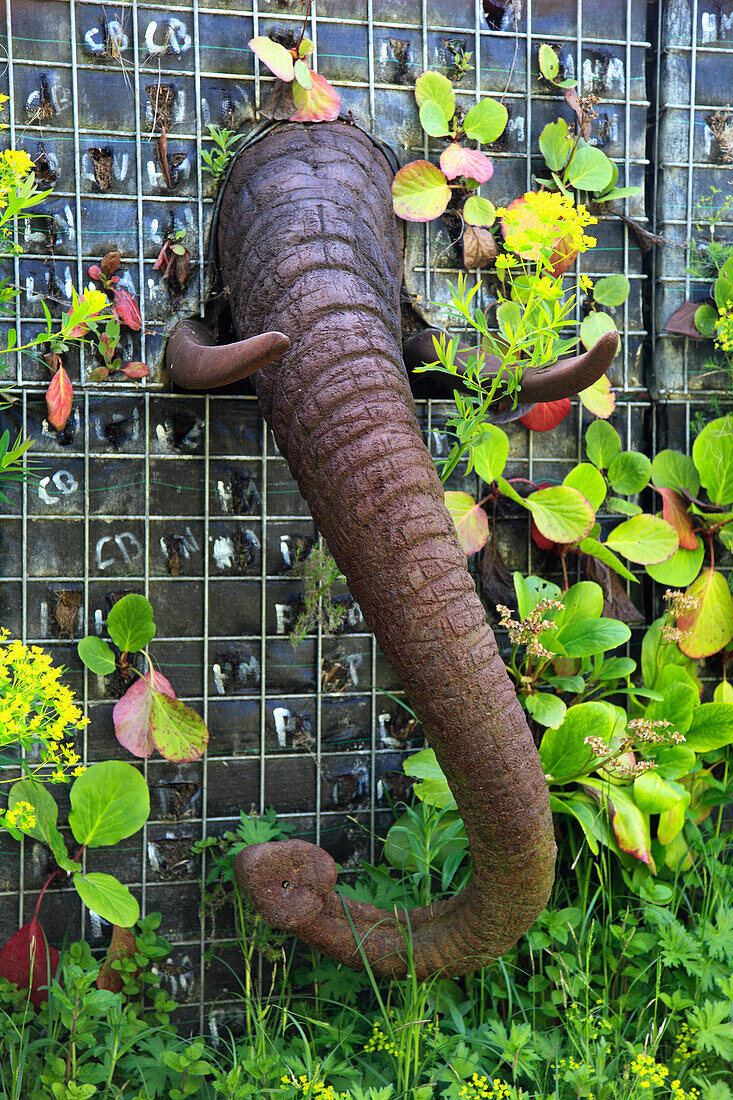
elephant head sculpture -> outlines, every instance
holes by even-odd
[[[261,409],[316,522],[380,646],[400,678],[448,780],[465,825],[473,867],[472,881],[463,892],[429,907],[392,914],[335,894],[336,866],[329,855],[312,844],[297,840],[251,846],[238,855],[234,872],[250,900],[272,925],[289,931],[351,967],[361,968],[365,956],[376,975],[405,975],[409,941],[417,976],[464,974],[495,959],[513,945],[545,906],[554,876],[555,848],[547,785],[533,740],[467,568],[433,463],[421,437],[402,353],[399,300],[402,260],[401,229],[392,211],[390,165],[380,148],[358,127],[339,122],[281,125],[240,155],[224,189],[218,223],[219,262],[240,343],[216,350],[198,324],[183,323],[169,343],[168,362],[173,380],[191,388],[223,384],[252,372]],[[564,365],[529,385],[530,400],[563,396],[589,384],[608,367],[617,348],[615,332],[584,357]]]

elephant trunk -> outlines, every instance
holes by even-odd
[[[466,973],[498,957],[531,925],[547,901],[553,878],[555,850],[547,786],[534,744],[467,568],[434,466],[423,442],[401,353],[399,302],[402,251],[400,233],[392,211],[390,166],[368,136],[351,125],[286,125],[242,153],[222,199],[219,230],[220,263],[240,339],[269,331],[286,333],[292,343],[279,362],[265,366],[254,376],[261,407],[315,520],[381,648],[400,677],[446,775],[466,827],[473,867],[471,886],[450,900],[400,916],[343,899],[332,891],[335,874],[330,856],[303,842],[253,846],[238,855],[235,873],[253,902],[272,924],[288,929],[351,967],[363,965],[353,932],[376,974],[397,976],[406,973],[405,937],[409,935],[417,975]]]

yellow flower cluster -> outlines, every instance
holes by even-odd
[[[676,1040],[674,1053],[672,1061],[674,1065],[682,1064],[690,1059],[693,1055],[697,1053],[697,1048],[694,1043],[695,1028],[685,1022],[681,1024]]]
[[[686,1091],[682,1086],[680,1079],[673,1079],[670,1084],[670,1095],[673,1100],[699,1100],[700,1095],[700,1091],[693,1087]]]
[[[19,801],[12,809],[8,809],[4,814],[5,823],[9,826],[23,828],[31,828],[35,826],[36,820],[34,807],[29,803],[25,801]],[[0,815],[4,812],[0,810]]]
[[[304,1074],[296,1078],[285,1075],[281,1077],[282,1084],[292,1086],[303,1096],[308,1096],[316,1100],[350,1100],[350,1092],[337,1093],[332,1086],[326,1085],[325,1081],[316,1078],[310,1079]]]
[[[563,1069],[576,1070],[581,1068],[582,1063],[578,1063],[571,1055],[568,1059],[562,1058],[558,1060],[558,1067]],[[595,1036],[591,1036],[591,1038],[595,1038]]]
[[[72,690],[60,683],[61,669],[51,667],[51,656],[38,647],[28,647],[15,640],[6,645],[8,630],[0,630],[0,748],[16,744],[30,754],[39,753],[40,763],[32,767],[33,772],[51,772],[38,777],[51,782],[63,782],[85,771],[72,745],[64,739],[75,730],[82,730],[89,722],[75,704]]]
[[[390,1055],[395,1058],[399,1058],[402,1052],[398,1051],[394,1043],[384,1031],[380,1027],[379,1023],[375,1021],[372,1026],[372,1034],[362,1050],[367,1053],[378,1051],[382,1051]]]
[[[540,191],[526,193],[521,202],[508,209],[499,209],[495,212],[502,220],[502,225],[505,232],[505,250],[521,257],[530,257],[539,264],[542,258],[547,263],[555,253],[554,263],[558,258],[558,251],[568,256],[583,252],[596,245],[596,239],[584,233],[586,228],[597,223],[597,219],[591,215],[583,204],[575,205],[572,198],[559,192]],[[516,262],[503,263],[504,267],[516,266]]]
[[[474,1073],[469,1082],[465,1083],[459,1091],[459,1095],[469,1100],[507,1100],[511,1091],[509,1086],[498,1077],[491,1081],[485,1076]]]
[[[723,307],[719,309],[719,315],[716,325],[715,342],[718,347],[725,352],[729,353],[733,352],[733,301],[728,301]]]
[[[638,1082],[641,1088],[650,1088],[654,1085],[663,1085],[669,1074],[668,1068],[662,1064],[655,1061],[654,1056],[643,1054],[638,1054],[631,1063],[631,1071],[639,1078]]]

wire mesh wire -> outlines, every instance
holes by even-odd
[[[80,0],[5,0],[4,34],[11,145],[27,149],[55,186],[41,222],[28,232],[13,277],[26,290],[15,319],[20,335],[37,331],[42,294],[61,305],[108,249],[122,252],[122,285],[139,298],[144,328],[126,339],[125,356],[147,362],[153,371],[146,383],[94,384],[89,351],[70,365],[79,396],[67,429],[55,434],[44,421],[44,366],[26,355],[18,365],[16,385],[22,400],[9,415],[36,443],[46,468],[39,483],[24,488],[20,506],[0,514],[0,620],[19,638],[45,645],[63,665],[93,719],[82,744],[85,762],[126,756],[112,733],[110,688],[80,666],[74,639],[101,630],[115,593],[141,591],[153,601],[158,629],[152,653],[181,698],[201,712],[211,731],[210,752],[198,763],[177,766],[154,758],[144,764],[154,810],[141,836],[95,858],[95,869],[113,871],[137,893],[145,910],[163,912],[163,929],[176,946],[164,973],[171,992],[202,1024],[212,1001],[233,986],[232,913],[221,911],[214,926],[200,911],[202,863],[190,855],[189,841],[231,829],[241,810],[275,808],[305,836],[325,845],[347,868],[374,854],[389,815],[390,791],[399,796],[401,754],[416,739],[398,684],[344,588],[346,630],[331,637],[320,623],[294,651],[287,638],[303,593],[296,560],[316,537],[312,522],[250,396],[184,396],[165,392],[160,353],[175,318],[200,311],[215,188],[197,156],[208,122],[246,131],[268,79],[245,44],[254,35],[297,29],[302,15],[287,3],[184,2],[166,5]],[[689,202],[703,178],[722,179],[727,171],[705,161],[700,117],[724,92],[725,80],[696,79],[696,66],[710,58],[730,72],[728,38],[713,39],[697,3],[671,3],[649,35],[646,6],[626,0],[581,0],[563,7],[545,0],[481,4],[480,0],[313,0],[308,21],[318,70],[338,87],[344,107],[407,160],[431,151],[419,125],[412,90],[416,74],[429,66],[449,71],[458,50],[474,55],[456,90],[467,106],[487,92],[503,95],[509,111],[507,134],[491,151],[496,167],[489,194],[498,204],[532,186],[541,127],[566,109],[538,78],[537,49],[544,40],[560,47],[566,71],[579,76],[582,93],[599,95],[597,141],[619,167],[619,185],[646,183],[648,126],[655,121],[657,228],[682,243],[690,234]],[[623,344],[612,374],[619,397],[614,420],[627,446],[648,451],[656,425],[681,446],[679,415],[654,420],[647,388],[649,376],[686,419],[684,439],[689,444],[690,350],[660,337],[653,367],[641,355],[648,331],[691,285],[677,249],[668,248],[658,262],[656,303],[647,290],[651,268],[624,222],[604,213],[598,227],[599,246],[584,257],[589,274],[626,273],[633,293],[615,313]],[[406,250],[406,282],[427,316],[437,321],[459,264],[444,230],[410,226]],[[583,418],[577,408],[558,431],[541,437],[510,425],[510,459],[516,476],[559,481],[581,455]],[[29,916],[47,869],[41,845],[1,842],[0,911],[7,927]],[[184,294],[173,297],[152,264],[167,237],[180,229],[197,265]],[[106,933],[95,917],[87,927],[74,890],[61,887],[45,917],[50,937],[60,937],[68,924],[101,945]],[[445,406],[426,400],[418,409],[433,450],[444,448]],[[499,538],[513,566],[530,568],[532,547],[508,529]],[[626,213],[646,224],[644,200],[626,201]],[[168,138],[166,172],[156,140],[164,127]],[[651,65],[658,34],[665,66]],[[73,624],[58,611],[70,601],[77,610]]]

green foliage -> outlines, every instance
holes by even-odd
[[[333,586],[343,578],[341,573],[325,544],[319,540],[313,546],[308,554],[304,556],[299,553],[296,557],[296,570],[303,580],[303,606],[298,615],[289,636],[293,647],[299,645],[311,631],[316,630],[319,624],[325,633],[335,633],[342,627],[348,609],[343,601],[339,602],[333,593]]]
[[[213,145],[210,150],[202,150],[201,157],[203,164],[203,171],[210,175],[217,185],[221,182],[235,154],[235,147],[244,136],[228,129],[211,124],[207,124],[207,134]]]

